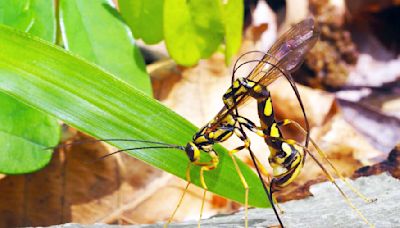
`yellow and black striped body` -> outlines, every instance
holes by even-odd
[[[223,98],[225,104],[228,109],[233,108],[241,100],[243,96],[248,95],[256,99],[258,107],[258,113],[262,131],[265,141],[269,147],[270,153],[269,158],[269,162],[273,170],[273,177],[272,179],[273,189],[277,190],[291,183],[299,174],[304,162],[304,151],[302,147],[297,146],[295,141],[286,139],[285,140],[279,128],[283,123],[276,121],[274,114],[272,103],[272,99],[270,93],[266,87],[250,80],[245,78],[238,78],[232,85],[225,94]],[[246,127],[253,131],[257,132],[255,125],[246,119],[247,123],[240,122]]]
[[[211,163],[206,170],[210,170],[216,168],[218,164],[218,157],[216,153],[213,149],[213,144],[223,142],[230,138],[234,132],[237,121],[235,119],[231,114],[227,113],[220,113],[218,116],[208,123],[203,127],[193,136],[192,141],[188,143],[185,150],[191,162],[195,162],[199,161],[200,157],[200,151],[203,151],[207,153],[211,156]],[[215,126],[215,121],[219,121],[219,127],[215,129],[210,127]],[[216,119],[221,116],[224,116],[222,120]]]

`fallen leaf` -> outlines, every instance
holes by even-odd
[[[381,173],[386,172],[390,173],[394,178],[400,179],[400,145],[399,143],[396,147],[392,149],[387,158],[387,159],[379,163],[369,166],[365,166],[360,168],[356,170],[352,176],[352,178],[357,178],[363,176],[367,176],[376,175]]]

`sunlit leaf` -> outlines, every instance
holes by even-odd
[[[224,36],[224,29],[222,19],[222,4],[220,0],[193,0],[189,1],[183,0],[165,0],[164,5],[164,34],[166,45],[170,55],[178,64],[190,66],[195,64],[202,58],[207,58],[214,52],[215,52],[222,41]]]
[[[0,142],[1,146],[0,151],[0,173],[16,174],[30,172],[40,169],[48,163],[52,155],[51,151],[43,151],[44,147],[53,146],[57,144],[60,136],[59,124],[52,118],[32,108],[28,107],[24,104],[5,94],[0,93]]]
[[[119,8],[122,16],[131,29],[133,34],[136,39],[142,39],[145,43],[150,44],[154,44],[160,42],[163,38],[163,0],[154,0],[150,1],[146,0],[118,0]]]
[[[51,152],[41,150],[44,147],[53,146],[57,144],[60,136],[60,128],[56,120],[38,111],[3,93],[0,93],[0,144],[2,145],[0,149],[0,173],[17,174],[31,172],[40,169],[48,163],[51,157]],[[27,1],[29,0],[20,0],[18,1],[0,1],[0,23],[8,25],[23,31],[28,31],[32,34],[39,36],[50,41],[55,41],[55,26],[54,5],[52,1],[40,0]]]
[[[95,66],[55,46],[27,35],[2,26],[0,32],[0,89],[26,103],[55,116],[78,129],[98,138],[127,138],[144,139],[183,145],[190,141],[197,128],[184,119],[155,100]],[[243,202],[244,198],[244,190],[231,159],[222,147],[216,146],[216,150],[220,156],[220,164],[217,169],[205,173],[205,177],[209,190],[228,198],[238,201]],[[150,164],[185,179],[188,158],[183,151],[172,149],[163,149],[153,150],[144,150],[130,151],[131,155]],[[250,187],[250,194],[249,201],[250,205],[262,207],[267,206],[265,194],[255,173],[243,163],[239,162],[242,171]],[[131,148],[140,145],[126,142],[112,142],[117,148]],[[199,167],[192,167],[192,181],[199,186]]]
[[[143,58],[135,44],[131,33],[129,29],[123,22],[119,14],[113,6],[108,0],[96,0],[92,1],[72,0],[61,0],[60,5],[61,25],[64,42],[66,49],[71,51],[100,66],[109,71],[124,81],[148,94],[151,94],[151,89],[150,80],[146,70]]]
[[[230,0],[225,4],[223,6],[223,16],[225,32],[225,56],[226,64],[229,64],[233,55],[237,53],[240,47],[241,43],[243,25],[244,9],[244,4],[242,0]]]

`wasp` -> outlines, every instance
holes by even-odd
[[[239,120],[240,127],[244,127],[254,132],[263,137],[269,148],[270,153],[268,159],[269,163],[273,171],[271,176],[256,159],[253,159],[254,164],[260,166],[264,174],[270,177],[269,184],[269,199],[279,222],[282,227],[284,227],[273,205],[276,200],[272,193],[280,190],[295,180],[303,167],[307,153],[313,159],[322,170],[330,182],[332,182],[337,189],[344,198],[346,202],[368,225],[373,226],[357,208],[353,204],[349,198],[337,184],[331,173],[323,166],[321,162],[308,148],[309,141],[316,150],[320,159],[326,162],[337,176],[354,192],[366,202],[370,202],[374,201],[366,197],[356,189],[346,180],[329,160],[327,156],[309,136],[310,132],[306,114],[297,89],[290,75],[302,62],[305,53],[312,48],[318,39],[318,32],[312,19],[307,19],[295,25],[278,39],[278,40],[263,57],[248,77],[234,79],[234,73],[232,77],[232,84],[223,97],[224,104],[227,109],[233,109],[234,116]],[[305,129],[298,123],[289,119],[277,120],[274,115],[271,95],[267,87],[274,80],[283,74],[290,83],[296,95],[303,113],[306,125]],[[251,121],[242,117],[238,113],[238,106],[251,97],[257,101],[257,106],[260,123],[260,127],[258,127]],[[289,125],[293,125],[302,133],[306,136],[304,147],[294,140],[284,138],[280,128]]]
[[[119,150],[102,157],[103,158],[122,151],[148,149],[174,148],[185,152],[189,160],[186,175],[187,184],[174,211],[165,225],[168,226],[181,204],[187,190],[191,183],[190,176],[191,166],[200,166],[200,180],[201,186],[204,190],[198,226],[200,225],[205,198],[208,188],[203,173],[217,168],[219,163],[219,157],[213,146],[218,143],[224,142],[234,135],[241,139],[243,144],[229,151],[229,155],[232,159],[237,173],[243,185],[245,196],[245,227],[248,227],[247,214],[249,187],[236,161],[234,154],[243,150],[248,150],[255,166],[261,181],[280,226],[284,227],[275,206],[277,202],[273,194],[294,181],[302,169],[307,154],[318,164],[328,178],[340,192],[346,201],[366,223],[371,224],[352,203],[349,198],[337,184],[333,176],[308,148],[310,142],[317,151],[318,156],[328,163],[336,175],[348,185],[351,189],[367,202],[371,201],[350,185],[347,181],[329,161],[326,155],[310,137],[310,131],[304,106],[294,81],[290,76],[301,64],[305,55],[314,45],[318,41],[319,34],[313,19],[306,19],[292,27],[280,37],[260,60],[252,60],[239,64],[239,60],[249,53],[242,55],[235,63],[232,75],[231,85],[222,97],[224,105],[214,118],[193,135],[192,140],[185,145],[174,145],[160,142],[130,139],[103,139],[97,141],[127,141],[147,143],[154,145]],[[272,97],[267,87],[269,85],[281,76],[285,77],[289,82],[298,100],[304,116],[305,128],[291,119],[278,120],[275,117],[272,102]],[[246,134],[245,128],[264,138],[270,152],[268,160],[272,170],[271,175],[254,155],[250,147],[250,141]],[[256,100],[260,127],[247,118],[239,114],[238,108],[251,98]],[[293,125],[305,135],[305,141],[304,145],[290,139],[285,139],[280,128],[288,125]],[[256,64],[255,68],[245,77],[234,78],[239,68],[252,62]],[[209,161],[202,161],[201,151],[209,155]],[[264,181],[263,175],[268,177],[268,181]]]

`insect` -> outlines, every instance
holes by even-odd
[[[244,78],[232,79],[232,85],[223,98],[225,105],[228,109],[234,109],[234,116],[239,117],[237,107],[247,99],[251,97],[257,100],[259,118],[261,127],[257,127],[250,120],[240,121],[240,125],[245,127],[263,137],[270,150],[269,163],[273,170],[272,177],[270,180],[269,195],[270,202],[276,202],[276,200],[272,195],[273,192],[278,191],[292,182],[299,174],[302,168],[307,154],[313,159],[322,170],[327,177],[334,185],[344,198],[347,204],[368,224],[372,226],[361,212],[355,207],[347,196],[337,184],[330,172],[323,166],[321,162],[308,148],[309,140],[317,152],[319,157],[326,162],[337,176],[354,192],[366,202],[370,202],[374,200],[368,199],[351,185],[340,173],[328,159],[326,155],[309,136],[309,127],[303,106],[297,90],[290,77],[290,73],[295,70],[300,63],[305,53],[314,45],[318,38],[318,32],[314,29],[314,22],[310,19],[301,22],[294,26],[279,39],[262,59],[248,77]],[[306,125],[306,129],[302,128],[301,125],[290,119],[276,120],[274,114],[272,104],[272,98],[266,86],[282,74],[287,77],[293,88],[300,103],[304,116]],[[293,125],[306,136],[305,144],[303,147],[295,141],[290,139],[285,139],[282,134],[280,128],[288,125]],[[276,214],[278,221],[282,227],[283,225],[278,215]],[[267,176],[272,176],[267,173],[265,168],[262,168]],[[255,164],[260,163],[255,159]]]
[[[192,136],[192,140],[183,146],[145,140],[125,139],[104,139],[99,141],[127,141],[148,143],[153,145],[125,149],[106,155],[107,156],[123,151],[146,149],[174,148],[185,152],[189,160],[186,172],[187,184],[176,207],[166,225],[170,223],[181,204],[187,190],[191,183],[190,174],[192,164],[200,167],[200,183],[204,190],[199,222],[199,226],[208,187],[203,173],[217,168],[219,161],[219,157],[212,147],[217,143],[224,142],[234,135],[243,141],[243,145],[237,147],[229,151],[229,155],[232,159],[237,173],[243,185],[245,196],[245,227],[247,227],[247,214],[249,187],[237,164],[234,154],[245,149],[249,151],[268,197],[279,223],[283,228],[283,224],[274,206],[276,202],[273,193],[293,182],[302,168],[307,153],[318,164],[330,180],[342,194],[348,204],[369,224],[367,220],[353,204],[336,183],[333,177],[312,152],[308,148],[309,141],[316,148],[318,155],[332,167],[336,175],[341,179],[355,192],[368,201],[365,197],[350,185],[340,174],[328,160],[326,156],[309,136],[309,128],[307,119],[301,99],[296,87],[290,75],[301,63],[305,54],[311,49],[318,39],[318,32],[312,19],[307,19],[295,25],[278,39],[278,40],[263,57],[261,60],[253,60],[234,66],[231,86],[223,96],[224,106],[213,119]],[[275,120],[272,104],[272,99],[267,86],[281,76],[285,76],[292,86],[304,115],[306,125],[304,130],[297,122],[287,119],[281,121]],[[271,176],[264,167],[253,154],[250,147],[250,141],[243,129],[247,129],[263,137],[270,150],[269,161],[273,171]],[[238,108],[251,98],[257,100],[260,126],[238,113]],[[280,128],[291,124],[295,125],[306,137],[304,146],[293,140],[285,139],[282,134]],[[235,80],[235,74],[239,68],[251,62],[256,62],[256,66],[247,77],[240,77]],[[211,156],[209,161],[201,161],[201,150]],[[261,173],[269,177],[268,186],[266,186]]]

